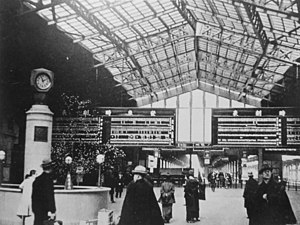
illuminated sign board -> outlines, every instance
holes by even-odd
[[[300,108],[237,108],[235,109],[212,109],[212,144],[214,145],[239,147],[240,146],[248,146],[275,147],[296,146],[300,146]]]

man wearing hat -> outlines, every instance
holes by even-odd
[[[50,175],[52,171],[52,163],[51,159],[44,159],[42,162],[41,166],[43,170],[43,173],[39,176],[37,177],[33,183],[32,198],[32,209],[35,217],[34,218],[34,225],[42,225],[45,220],[51,219],[55,219],[55,213],[56,211],[54,195],[54,186],[53,181]]]
[[[243,195],[244,199],[244,207],[245,207],[247,211],[247,215],[249,220],[249,225],[254,225],[255,223],[255,196],[258,186],[258,182],[253,178],[253,174],[252,172],[248,172],[248,176],[249,178],[247,182],[246,183]]]
[[[145,180],[145,176],[147,173],[146,167],[139,165],[132,171],[133,175],[133,180],[128,186],[126,195],[123,204],[121,212],[120,220],[118,225],[163,225],[164,223],[159,206],[156,199],[152,186],[149,182]]]
[[[290,204],[290,202],[284,188],[281,184],[276,182],[273,178],[272,172],[273,168],[266,164],[262,166],[258,173],[262,176],[262,181],[259,185],[256,193],[257,213],[257,224],[262,225],[277,225],[294,224],[296,223],[296,219]]]

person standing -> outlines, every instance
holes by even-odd
[[[172,182],[170,173],[166,175],[166,180],[162,183],[160,192],[161,196],[160,195],[159,201],[162,205],[162,209],[164,221],[165,223],[169,223],[169,222],[172,217],[172,207],[175,202],[174,191],[175,193],[175,186]]]
[[[33,182],[32,197],[32,208],[34,215],[34,225],[42,225],[44,220],[52,219],[54,220],[56,215],[55,214],[56,210],[54,194],[54,186],[53,181],[51,177],[52,167],[52,163],[51,159],[44,159],[42,162],[41,166],[43,170],[43,172],[40,176],[36,177],[35,181]]]
[[[193,170],[190,170],[188,179],[184,188],[184,195],[186,202],[186,220],[188,223],[192,223],[198,221],[200,221],[199,216],[199,182],[193,175]]]
[[[255,195],[258,188],[258,182],[253,178],[253,174],[252,172],[248,172],[248,176],[249,178],[247,182],[246,183],[243,195],[244,199],[244,207],[245,207],[247,212],[247,216],[249,220],[249,225],[254,225],[255,223],[255,209],[256,211],[255,202]]]
[[[262,175],[262,181],[259,185],[256,193],[257,215],[257,225],[277,225],[294,224],[297,222],[293,211],[288,197],[282,184],[276,182],[273,178],[272,172],[273,168],[268,165],[263,165],[261,169],[259,170],[259,174]]]
[[[31,170],[29,174],[26,174],[24,181],[19,185],[19,188],[22,189],[22,194],[19,206],[17,211],[17,215],[22,219],[22,224],[24,225],[25,223],[25,219],[33,215],[32,210],[32,199],[31,201],[32,189],[33,183],[35,179],[36,170]]]
[[[149,183],[149,182],[145,180],[145,176],[147,173],[146,167],[139,165],[132,171],[133,175],[133,180],[128,186],[126,195],[122,207],[120,219],[118,225],[163,225],[164,223],[159,206],[154,193],[153,188]]]
[[[123,189],[125,185],[124,178],[123,174],[120,171],[116,180],[116,193],[115,197],[117,198],[121,198],[122,196]]]
[[[103,186],[106,187],[107,187],[111,188],[109,192],[110,196],[111,203],[115,203],[114,198],[114,192],[116,185],[116,181],[115,177],[113,173],[113,167],[109,167],[104,173],[104,181]]]

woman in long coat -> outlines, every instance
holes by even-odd
[[[158,203],[154,193],[152,185],[144,178],[147,172],[145,167],[141,166],[137,166],[132,172],[134,175],[133,180],[128,186],[126,195],[123,204],[121,212],[120,220],[118,225],[163,225],[164,223]]]
[[[185,194],[184,196],[186,200],[186,220],[188,223],[192,223],[196,221],[200,221],[199,216],[199,181],[195,178],[193,176],[193,171],[189,171],[189,177],[186,183],[184,190]]]
[[[162,205],[162,211],[165,223],[169,223],[169,221],[172,217],[172,207],[175,202],[174,191],[175,193],[175,186],[172,182],[171,180],[171,176],[168,174],[167,173],[166,180],[162,183],[160,192],[161,194],[159,201]]]
[[[26,217],[29,217],[33,215],[32,208],[32,203],[31,199],[32,191],[32,185],[35,179],[35,175],[36,171],[31,169],[30,174],[27,174],[24,180],[19,186],[20,189],[22,189],[22,194],[21,198],[17,212],[17,215],[23,220],[23,224],[25,224],[25,221]]]

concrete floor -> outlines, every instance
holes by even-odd
[[[246,212],[243,206],[243,196],[242,198],[243,189],[217,189],[213,193],[210,188],[206,188],[206,201],[200,201],[200,221],[193,224],[218,225],[248,225],[248,220],[246,217]],[[170,224],[175,225],[179,225],[188,224],[185,219],[186,213],[184,203],[184,199],[183,188],[177,187],[175,193],[176,202],[173,206],[173,218],[170,222]],[[288,191],[288,194],[299,223],[300,225],[300,192]],[[114,220],[117,221],[120,214],[126,190],[123,194],[122,198],[115,199],[116,203],[110,203],[108,208],[114,211]],[[155,187],[154,190],[157,197],[159,196],[159,188]]]

